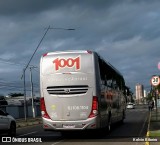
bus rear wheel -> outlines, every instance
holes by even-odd
[[[123,124],[124,122],[125,116],[125,112],[123,110],[122,119],[120,120],[120,124]]]

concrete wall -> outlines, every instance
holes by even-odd
[[[13,116],[13,117],[17,119],[20,118],[24,118],[24,106],[20,105],[22,106],[0,106],[0,110],[1,109]],[[36,117],[39,116],[41,116],[40,105],[35,105],[35,113]],[[27,111],[27,117],[33,117],[32,108],[32,106],[28,105],[27,108],[28,108]]]

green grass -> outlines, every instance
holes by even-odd
[[[160,137],[160,130],[156,131],[150,131],[149,136],[152,137]]]

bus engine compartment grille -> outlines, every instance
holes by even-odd
[[[49,94],[58,95],[63,95],[78,94],[83,94],[87,92],[88,90],[88,85],[77,85],[73,86],[51,86],[47,87],[47,90]]]

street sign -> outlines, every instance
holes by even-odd
[[[151,84],[154,86],[158,86],[160,83],[160,77],[158,76],[153,76],[151,79]]]

